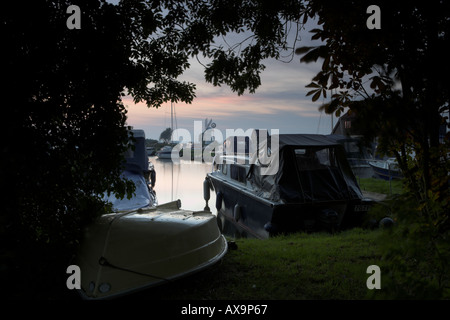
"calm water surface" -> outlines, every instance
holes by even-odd
[[[196,163],[189,161],[181,161],[180,164],[174,164],[171,160],[159,159],[155,156],[149,157],[149,159],[154,166],[156,173],[156,181],[155,188],[159,204],[163,204],[174,200],[181,199],[182,209],[191,210],[203,210],[205,206],[205,201],[203,198],[203,182],[208,172],[211,172],[213,166],[209,163]],[[215,213],[215,193],[211,191],[211,197],[208,204],[212,212]]]

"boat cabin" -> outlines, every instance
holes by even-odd
[[[363,214],[368,210],[370,203],[364,199],[360,189],[346,158],[345,150],[341,144],[323,135],[299,134],[281,134],[276,137],[270,137],[270,143],[259,142],[258,149],[251,145],[244,148],[246,152],[227,152],[227,147],[220,157],[215,159],[215,170],[207,176],[217,196],[216,207],[223,222],[227,220],[248,234],[263,238],[275,233],[319,229],[338,229],[359,223]],[[278,139],[277,149],[268,147],[271,143],[274,147],[274,138]],[[261,161],[260,154],[267,155]]]

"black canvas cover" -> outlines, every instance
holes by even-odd
[[[335,146],[340,144],[324,135],[314,134],[279,134],[279,142],[280,150],[284,146],[312,147],[322,147]]]
[[[363,198],[356,180],[347,161],[344,148],[337,142],[323,135],[301,134],[279,134],[279,150],[272,150],[271,158],[273,162],[278,156],[278,171],[273,175],[261,175],[261,166],[253,165],[250,170],[249,179],[258,195],[272,201],[283,201],[287,203],[305,203]]]

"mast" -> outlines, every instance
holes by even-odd
[[[174,103],[173,105],[173,101],[171,101],[171,123],[170,127],[171,131],[171,140],[172,144],[174,142],[174,138],[173,134],[174,130],[178,127],[176,115],[176,109]],[[177,136],[177,139],[176,142],[179,138],[179,136]]]
[[[171,130],[171,139],[172,141],[170,142],[173,142],[173,129],[174,131],[173,126],[173,103],[171,100],[171,128],[170,126]]]

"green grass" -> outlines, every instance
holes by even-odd
[[[377,243],[377,239],[381,231],[370,231],[359,229],[355,229],[331,235],[325,233],[309,234],[303,233],[277,237],[266,240],[248,239],[236,239],[238,250],[230,250],[221,262],[209,269],[191,277],[137,294],[132,298],[145,299],[237,299],[366,299],[370,291],[366,286],[366,281],[369,276],[366,272],[368,266],[374,264],[380,265],[380,251]]]
[[[356,178],[360,186],[361,190],[366,191],[389,195],[394,194],[399,194],[403,193],[403,184],[401,180],[393,180],[390,182],[386,180],[379,179],[373,178]],[[392,188],[392,193],[390,192]]]

